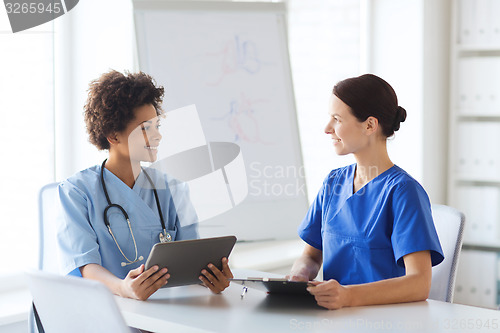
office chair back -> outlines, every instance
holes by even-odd
[[[38,224],[38,239],[39,243],[38,250],[38,269],[48,272],[57,273],[59,272],[59,261],[57,247],[57,225],[56,221],[58,212],[57,206],[58,200],[58,195],[57,191],[58,187],[58,183],[51,183],[42,187],[39,192],[38,199],[38,211],[39,215]],[[42,324],[36,322],[36,318],[33,307],[31,307],[28,319],[29,333],[41,333],[37,326]]]
[[[432,268],[432,281],[429,299],[440,300],[452,303],[453,298],[456,275],[459,257],[462,245],[462,241],[465,221],[465,216],[457,210],[448,206],[432,204],[432,214],[438,236],[440,241],[444,256],[443,262]]]
[[[57,205],[59,201],[57,191],[58,187],[58,183],[53,183],[43,186],[39,193],[39,252],[38,269],[49,272],[58,273],[59,271],[59,261],[57,247],[57,225],[56,221],[58,212]]]
[[[28,278],[28,284],[34,300],[37,310],[46,332],[51,333],[124,332],[131,332],[130,328],[126,325],[124,320],[111,292],[100,282],[71,276],[62,276],[40,271],[31,271],[26,273]]]

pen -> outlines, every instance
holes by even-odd
[[[241,295],[241,299],[243,299],[248,289],[246,286],[243,286]]]

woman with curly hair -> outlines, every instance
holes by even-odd
[[[160,241],[181,240],[198,238],[196,213],[189,200],[186,185],[152,168],[141,168],[141,161],[154,162],[157,156],[157,149],[162,137],[159,131],[160,119],[163,113],[161,106],[164,91],[163,87],[158,87],[150,76],[141,72],[123,74],[116,71],[111,71],[91,82],[84,111],[84,116],[90,142],[100,150],[108,150],[109,156],[102,164],[91,167],[72,176],[59,185],[59,194],[62,211],[58,233],[58,241],[63,272],[101,281],[113,292],[120,296],[144,300],[167,283],[170,276],[166,268],[159,270],[158,265],[145,270],[144,261],[154,244]],[[228,265],[227,258],[223,258],[223,271],[209,264],[210,272],[203,270],[200,275],[200,280],[215,293],[222,292],[229,284],[229,278],[233,277]]]

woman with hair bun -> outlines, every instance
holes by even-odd
[[[397,97],[392,87],[380,77],[370,74],[347,79],[336,83],[330,100],[329,113],[330,118],[324,132],[331,137],[335,151],[339,155],[354,154],[356,164],[335,169],[326,177],[320,190],[298,230],[299,236],[307,243],[301,257],[294,263],[289,278],[298,281],[309,281],[314,279],[323,263],[323,282],[313,281],[308,289],[320,306],[331,309],[353,306],[407,302],[424,300],[429,296],[433,266],[439,264],[444,258],[432,218],[430,201],[425,191],[419,183],[389,159],[386,142],[407,118],[406,110],[398,105]]]

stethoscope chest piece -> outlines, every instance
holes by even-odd
[[[160,243],[164,243],[169,242],[172,240],[171,234],[166,231],[163,232],[165,233],[160,232],[159,237]]]

